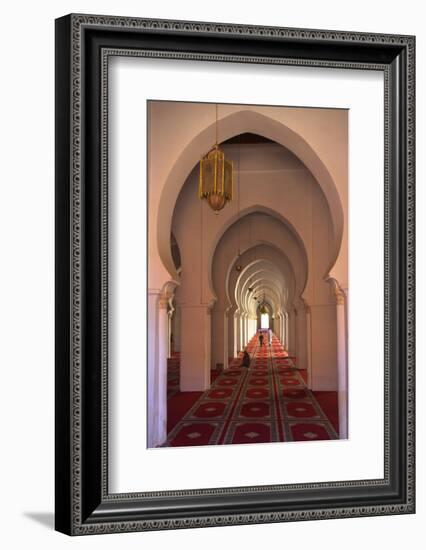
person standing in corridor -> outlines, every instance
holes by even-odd
[[[245,348],[243,355],[242,362],[241,366],[247,368],[249,368],[250,364],[250,356],[246,349]]]

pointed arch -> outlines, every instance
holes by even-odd
[[[257,134],[276,142],[289,150],[299,158],[311,173],[318,183],[326,199],[330,212],[332,222],[333,240],[333,252],[331,256],[330,271],[336,260],[340,249],[343,232],[344,217],[342,204],[335,184],[327,167],[308,142],[300,135],[280,121],[254,110],[244,108],[220,119],[221,139],[225,141],[236,135],[247,133]],[[164,183],[159,204],[157,222],[157,242],[159,255],[165,268],[169,273],[172,279],[177,279],[176,269],[172,259],[169,243],[174,207],[180,191],[190,173],[201,157],[212,145],[212,139],[214,135],[214,122],[209,124],[188,143],[174,164]]]

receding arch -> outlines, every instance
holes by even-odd
[[[298,250],[301,254],[305,275],[301,292],[302,294],[307,283],[309,270],[308,265],[308,255],[302,238],[292,224],[278,212],[262,205],[254,204],[247,208],[242,210],[229,218],[221,227],[216,236],[209,256],[208,265],[208,272],[209,284],[213,297],[215,293],[212,277],[212,269],[213,261],[216,251],[221,240],[230,228],[235,225],[242,222],[251,214],[264,214],[282,223],[286,228],[295,240]],[[278,247],[273,242],[257,239],[255,246],[250,246],[242,247],[240,251],[240,256],[256,246],[265,245],[277,250],[280,254],[284,254],[282,250]],[[229,275],[235,263],[236,255],[230,263],[226,277],[226,286],[228,286]]]
[[[242,109],[220,119],[221,141],[225,141],[237,135],[245,133],[253,133],[267,138],[283,146],[297,156],[311,173],[321,188],[329,208],[333,233],[333,245],[329,270],[331,269],[337,258],[340,248],[343,232],[344,217],[342,204],[337,189],[329,171],[318,155],[304,138],[284,124],[264,114],[248,109]],[[202,155],[212,147],[215,123],[210,123],[187,144],[173,166],[164,184],[159,203],[157,222],[157,242],[159,254],[164,266],[169,273],[172,279],[177,279],[177,275],[168,245],[173,215],[174,207],[180,191],[189,175]]]
[[[236,301],[240,301],[247,313],[253,313],[254,304],[250,305],[249,299],[259,292],[259,289],[270,289],[274,295],[274,303],[278,306],[281,302],[285,302],[286,294],[285,296],[286,283],[287,283],[285,275],[278,267],[269,260],[257,260],[247,267],[246,273],[242,273],[237,280],[234,291]],[[250,274],[247,274],[248,268],[257,265],[257,271],[250,271]],[[247,287],[249,283],[253,286],[253,292],[248,292]]]
[[[254,279],[253,283],[254,285],[260,273],[267,272],[271,274],[274,273],[281,273],[283,279],[287,279],[289,277],[293,286],[296,286],[295,276],[293,268],[287,257],[282,251],[271,245],[267,245],[265,248],[274,252],[279,256],[280,260],[284,262],[286,269],[278,268],[277,264],[273,263],[271,259],[263,257],[250,262],[243,270],[234,283],[235,290],[240,284],[243,290],[245,285],[247,285],[250,280]],[[232,293],[230,289],[230,273],[235,262],[235,259],[230,269],[228,270],[225,282],[225,288],[230,306]],[[253,249],[248,249],[245,253],[249,253]]]

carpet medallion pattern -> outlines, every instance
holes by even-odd
[[[212,382],[211,388],[201,395],[171,430],[163,446],[190,446],[322,440],[338,439],[338,435],[313,394],[307,387],[299,370],[295,367],[293,358],[289,357],[277,338],[273,336],[272,344],[260,346],[255,336],[246,347],[251,357],[250,368],[241,367],[241,358],[232,359],[228,369],[219,374]],[[169,384],[168,397],[172,396],[179,391],[178,361],[174,360],[169,369]]]

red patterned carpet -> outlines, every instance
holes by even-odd
[[[206,445],[337,439],[337,400],[329,396],[323,399],[328,409],[328,418],[313,393],[307,388],[303,377],[275,335],[271,345],[259,346],[257,337],[253,338],[247,349],[252,358],[250,369],[240,367],[241,359],[232,359],[229,369],[212,378],[211,389],[205,392],[179,392],[179,356],[169,359],[168,410],[168,438],[163,446],[195,446]]]

